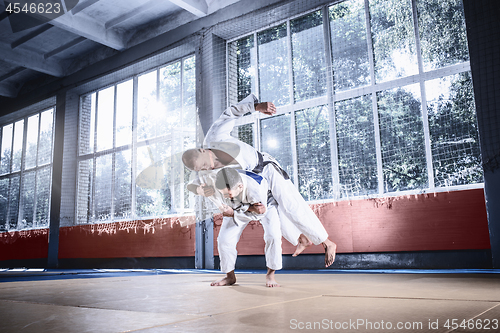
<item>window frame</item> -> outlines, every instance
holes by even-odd
[[[187,208],[184,204],[184,189],[182,185],[178,201],[184,206],[180,210],[178,209],[173,213],[167,215],[142,217],[137,215],[136,191],[137,163],[137,152],[140,148],[168,141],[172,136],[171,132],[156,137],[143,139],[138,139],[138,85],[139,77],[145,75],[156,72],[156,97],[159,101],[160,89],[160,70],[173,64],[180,63],[181,111],[185,111],[183,82],[184,78],[184,65],[186,60],[193,59],[196,63],[196,53],[190,53],[179,58],[155,66],[134,74],[115,82],[88,91],[79,95],[77,142],[76,171],[76,203],[74,208],[75,218],[75,225],[80,225],[98,223],[106,223],[156,218],[170,217],[194,213],[194,208]],[[95,114],[94,134],[92,151],[80,154],[80,146],[82,141],[81,130],[81,122],[83,98],[104,90],[114,86],[113,121],[113,147],[98,151],[97,146],[98,106],[98,97],[96,97]],[[130,215],[123,218],[115,216],[115,211],[116,153],[131,150],[131,164],[130,168],[131,174]],[[110,219],[100,220],[95,214],[95,206],[96,158],[107,155],[111,155],[112,161],[111,192],[111,204]],[[132,120],[131,125],[132,133],[131,144],[116,146],[117,93],[117,85],[132,80],[133,89],[132,104]],[[87,218],[87,222],[80,222],[78,212],[78,200],[80,192],[79,171],[80,162],[92,160],[92,192],[91,213]],[[184,179],[185,169],[181,169],[180,177]],[[198,124],[194,124],[194,136]],[[187,132],[183,127],[183,133]]]
[[[470,60],[425,71],[422,55],[417,13],[417,0],[411,0],[411,5],[416,51],[418,62],[418,74],[393,79],[379,83],[375,79],[374,52],[372,40],[369,6],[369,0],[364,0],[366,37],[370,75],[370,81],[369,85],[334,92],[333,82],[332,49],[330,31],[329,11],[331,7],[342,2],[331,2],[254,30],[249,33],[228,39],[226,45],[226,57],[229,64],[231,59],[236,59],[236,52],[231,52],[231,44],[249,36],[253,35],[254,43],[252,56],[259,67],[259,49],[257,43],[257,37],[258,33],[280,25],[286,22],[287,26],[287,42],[288,46],[290,91],[290,103],[286,105],[277,107],[277,113],[271,117],[257,112],[243,117],[236,120],[235,127],[248,124],[253,124],[253,145],[257,150],[261,150],[261,120],[268,118],[290,113],[292,117],[291,125],[292,155],[294,175],[293,182],[298,189],[298,167],[295,132],[295,112],[314,107],[325,105],[329,111],[330,141],[333,195],[330,199],[313,200],[310,202],[322,202],[348,200],[355,198],[365,198],[409,195],[421,193],[484,188],[484,182],[446,187],[440,187],[435,185],[433,161],[425,87],[426,82],[435,79],[471,71]],[[425,152],[428,185],[425,189],[384,192],[384,180],[381,147],[379,112],[377,104],[377,93],[383,91],[408,85],[418,83],[420,87],[421,109],[421,119],[423,123]],[[346,197],[341,197],[340,193],[339,172],[339,163],[335,111],[335,103],[370,94],[372,101],[373,120],[376,149],[378,189],[377,193]],[[327,80],[327,90],[326,95],[299,102],[294,102],[294,76],[292,64],[292,55],[290,27],[290,21],[308,15],[319,10],[323,13],[323,31]],[[237,102],[238,90],[236,67],[231,68],[227,64],[226,73],[227,106]],[[259,74],[258,67],[252,79],[256,81],[255,94],[260,97]]]
[[[49,227],[50,210],[52,190],[52,182],[55,129],[56,107],[56,103],[51,103],[46,106],[37,108],[39,110],[23,115],[23,116],[7,122],[0,125],[0,151],[2,151],[3,134],[3,128],[11,124],[13,125],[9,167],[9,172],[0,174],[0,180],[9,179],[8,192],[6,218],[4,228],[1,232],[6,232],[24,230],[44,229]],[[41,225],[36,216],[37,211],[38,181],[38,177],[40,170],[49,168],[49,196],[47,223]],[[24,181],[26,173],[35,173],[35,178],[33,216],[33,226],[26,228],[19,228],[23,220],[24,216],[23,206],[24,202],[23,189]],[[40,141],[42,121],[42,113],[52,111],[52,120],[50,157],[48,162],[40,164],[39,159]],[[36,116],[38,114],[37,137],[37,147],[35,159],[35,166],[26,169],[26,161],[28,128],[29,118]],[[16,171],[12,171],[15,130],[15,124],[23,120],[23,132],[21,154],[20,169]],[[9,218],[11,214],[11,200],[12,202],[11,192],[12,184],[11,179],[19,175],[19,190],[16,194],[17,202],[17,215],[16,228],[10,229],[10,223]]]

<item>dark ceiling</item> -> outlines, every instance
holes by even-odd
[[[27,94],[36,88],[70,75],[91,65],[148,40],[215,12],[240,0],[58,0],[36,1],[19,0],[15,3],[0,0],[0,105]],[[30,7],[32,2],[43,3],[39,8],[31,7],[34,14],[30,13]],[[48,11],[50,3],[53,14],[39,14],[43,10]],[[55,13],[60,7],[60,15]]]

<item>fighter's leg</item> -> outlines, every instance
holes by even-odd
[[[234,271],[235,270],[228,272],[225,277],[219,280],[217,280],[211,283],[211,286],[221,286],[232,285],[236,283],[236,277]]]
[[[266,266],[270,269],[274,270],[278,270],[282,269],[282,243],[281,239],[282,235],[278,212],[277,213],[276,205],[268,205],[266,213],[260,221],[263,227],[264,231],[265,248]]]
[[[277,205],[277,207],[281,228],[281,232],[283,237],[294,246],[297,246],[301,232],[290,220],[287,216],[287,215],[283,210],[281,206]]]
[[[296,250],[292,256],[297,256],[305,250],[305,249],[313,244],[304,234],[302,234],[300,230],[288,219],[286,213],[282,212],[280,206],[277,206],[278,213],[281,224],[281,231],[284,238],[293,245],[296,246]]]
[[[324,240],[328,238],[328,234],[322,224],[317,217],[290,180],[285,180],[283,176],[277,171],[273,165],[269,164],[264,167],[262,175],[268,181],[270,189],[275,200],[280,208],[280,212],[283,212],[290,222],[295,225],[300,232],[304,234],[316,245],[321,244]]]
[[[221,227],[217,240],[221,271],[228,275],[224,278],[214,282],[210,285],[218,285],[216,286],[233,284],[236,282],[236,278],[234,274],[235,265],[237,254],[236,246],[243,231],[247,224],[240,223],[239,225],[235,225],[233,218],[229,217],[223,217],[223,221]]]
[[[266,276],[266,286],[269,287],[280,287],[280,285],[276,282],[275,277],[275,270],[268,268]]]
[[[262,175],[268,181],[271,192],[286,217],[305,235],[316,245],[322,244],[325,249],[325,267],[331,266],[335,258],[336,248],[336,244],[328,239],[328,234],[323,226],[317,217],[290,180],[285,180],[283,176],[276,170],[272,164],[268,164],[263,170]]]

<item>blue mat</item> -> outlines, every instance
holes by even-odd
[[[5,269],[0,271],[0,282],[33,281],[71,279],[103,278],[112,277],[135,276],[160,275],[169,274],[223,274],[219,270],[197,269]],[[500,269],[377,269],[367,270],[355,269],[349,270],[327,269],[319,269],[317,270],[282,270],[277,272],[277,274],[500,274]],[[235,270],[239,274],[265,274],[266,270]]]

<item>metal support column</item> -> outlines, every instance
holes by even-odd
[[[52,181],[50,208],[49,241],[48,248],[47,268],[58,268],[59,233],[60,221],[61,199],[62,171],[64,142],[64,126],[66,106],[66,92],[57,94],[55,113],[56,111],[54,130],[55,131],[53,148]]]

